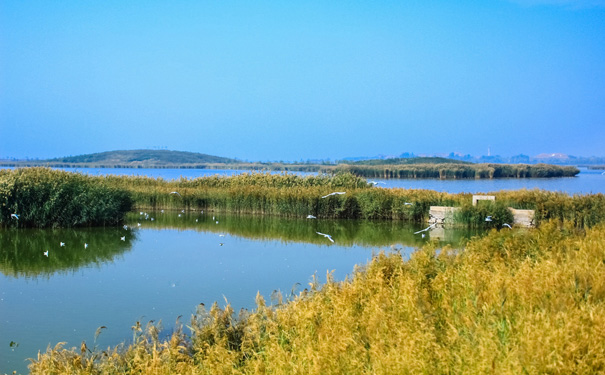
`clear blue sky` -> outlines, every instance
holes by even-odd
[[[396,155],[403,152],[487,154],[487,148],[502,156],[559,152],[582,156],[605,156],[605,1],[527,0],[443,1],[127,1],[50,1],[6,0],[0,2],[0,157],[55,157],[113,150],[161,147],[250,160],[338,159],[350,156]]]

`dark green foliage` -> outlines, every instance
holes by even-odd
[[[4,170],[0,172],[0,222],[1,226],[36,227],[40,228],[53,227],[66,227],[108,225],[115,225],[121,221],[126,213],[132,209],[133,201],[129,192],[123,188],[107,186],[102,180],[80,174],[54,170],[47,168],[25,168],[14,170]],[[11,218],[11,214],[17,214],[19,219]]]

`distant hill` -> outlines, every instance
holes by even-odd
[[[192,165],[215,163],[237,163],[238,161],[234,159],[227,158],[192,152],[161,150],[121,150],[117,151],[112,151],[51,159],[46,160],[41,162],[53,163],[103,165],[129,165],[134,167],[141,166],[159,166]]]
[[[378,159],[362,160],[350,163],[356,165],[402,165],[425,164],[473,164],[465,161],[456,160],[440,157],[412,157],[410,158],[398,158]]]

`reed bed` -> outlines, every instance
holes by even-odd
[[[31,374],[389,374],[442,373],[457,374],[480,373],[517,374],[592,374],[605,372],[605,246],[605,224],[582,232],[570,224],[551,221],[534,230],[492,231],[487,236],[470,241],[463,251],[438,250],[428,245],[416,252],[406,261],[398,253],[378,254],[365,266],[356,268],[347,280],[335,283],[328,273],[327,284],[321,285],[314,279],[302,293],[284,297],[275,295],[271,306],[259,294],[255,310],[236,313],[230,305],[220,308],[216,303],[208,309],[200,305],[185,330],[179,324],[170,337],[162,340],[158,335],[162,326],[137,322],[133,326],[133,341],[113,348],[88,350],[85,343],[79,348],[65,349],[63,343],[50,347],[30,363]]]
[[[348,172],[358,176],[369,178],[401,178],[410,179],[415,178],[458,179],[482,179],[505,178],[540,178],[563,177],[572,177],[578,174],[579,170],[572,166],[558,166],[546,164],[531,165],[527,164],[494,164],[442,163],[430,164],[403,164],[369,165],[358,165],[340,164],[333,169],[337,172]]]
[[[496,204],[471,206],[472,194],[452,194],[419,189],[388,189],[373,187],[364,179],[347,172],[335,175],[301,176],[290,174],[248,173],[229,177],[219,176],[172,180],[135,176],[88,176],[42,168],[25,168],[0,173],[0,224],[6,226],[65,227],[83,225],[111,225],[122,221],[125,212],[133,208],[140,209],[211,210],[219,212],[261,214],[301,218],[311,215],[321,218],[386,220],[396,220],[420,223],[428,221],[429,206],[444,206],[463,207],[462,211],[456,218],[458,224],[473,227],[499,226],[512,220],[505,207],[535,210],[535,224],[552,219],[571,221],[578,227],[590,227],[605,220],[605,196],[601,194],[579,195],[570,196],[564,193],[535,190],[504,191],[493,193],[496,197]],[[489,223],[482,220],[488,215],[497,219]],[[11,213],[19,213],[20,220],[11,219]],[[333,192],[346,193],[321,198]]]
[[[0,226],[23,227],[36,227],[40,228],[114,225],[122,221],[126,213],[132,209],[132,202],[130,193],[122,188],[109,186],[101,180],[80,174],[61,171],[48,168],[24,168],[13,170],[0,170]]]

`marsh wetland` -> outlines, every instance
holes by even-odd
[[[418,282],[419,299],[415,307],[424,318],[438,332],[435,345],[445,345],[439,332],[445,325],[436,320],[442,299],[434,299],[431,278],[457,270],[483,273],[496,272],[529,261],[537,264],[551,256],[549,247],[565,247],[569,241],[582,241],[583,230],[597,226],[589,250],[598,252],[603,230],[598,227],[605,217],[605,199],[602,194],[577,194],[564,188],[547,190],[502,190],[496,194],[500,203],[472,209],[468,193],[423,190],[373,187],[363,179],[348,175],[335,176],[246,174],[229,177],[177,178],[118,176],[89,176],[41,169],[3,173],[3,227],[0,232],[0,373],[27,373],[28,358],[35,359],[33,373],[46,373],[49,365],[63,370],[77,362],[77,373],[95,373],[97,366],[131,366],[130,356],[117,351],[105,360],[99,353],[109,347],[134,344],[134,351],[149,351],[151,359],[139,367],[148,371],[160,342],[178,340],[176,353],[168,349],[168,356],[176,355],[185,367],[192,359],[208,373],[218,370],[208,361],[246,367],[271,345],[271,335],[253,336],[257,318],[269,324],[280,315],[265,310],[265,305],[289,309],[324,297],[323,284],[328,292],[353,285],[369,276],[357,266],[402,269],[402,276],[424,275]],[[507,205],[535,209],[539,226],[545,225],[544,233],[523,229],[507,230],[498,223],[486,223],[483,218]],[[427,208],[435,203],[461,206],[466,214],[457,226],[417,233],[426,226]],[[602,292],[598,266],[575,278],[590,309],[601,309]],[[603,184],[601,172],[583,172],[577,177],[553,180],[563,187],[567,181],[584,178],[591,193],[602,193]],[[77,347],[85,340],[92,354],[55,350],[38,358],[38,352],[63,341],[66,348]],[[180,328],[193,314],[207,323],[192,323],[193,339],[180,339]],[[279,344],[274,354],[292,350],[282,335],[307,332],[299,328],[276,332]],[[100,216],[102,225],[45,228],[40,222],[94,223]],[[81,205],[100,196],[107,202],[101,211],[76,209]],[[230,349],[226,358],[193,348],[197,345],[214,350]],[[465,264],[462,249],[468,250],[483,261]],[[356,302],[342,311],[355,315],[365,305]],[[500,338],[501,354],[516,347]],[[369,350],[370,331],[357,342]],[[475,298],[488,298],[478,283],[474,290]],[[319,333],[321,320],[315,320],[309,334]],[[249,331],[256,346],[249,348],[244,333]],[[233,311],[244,311],[243,320],[232,320]],[[321,198],[327,193],[346,189],[346,194]],[[455,316],[458,300],[444,318]],[[391,362],[406,368],[417,362]],[[388,293],[389,287],[376,290],[377,296]],[[372,320],[356,319],[356,323],[372,325]],[[9,213],[19,210],[20,219],[13,219]],[[381,354],[366,359],[389,360]],[[556,259],[565,268],[567,259]],[[324,300],[321,309],[332,309]],[[173,373],[172,368],[157,373]],[[442,296],[450,292],[439,288]],[[330,234],[333,242],[321,234]]]
[[[171,330],[176,318],[181,315],[187,320],[201,302],[209,306],[215,301],[224,306],[226,300],[235,308],[254,309],[257,291],[269,299],[275,289],[285,294],[298,293],[307,288],[313,274],[325,282],[326,271],[334,271],[335,280],[343,280],[357,264],[366,264],[377,249],[402,252],[406,257],[416,248],[430,241],[456,247],[479,231],[452,229],[424,238],[413,234],[421,226],[387,221],[372,222],[359,220],[315,220],[219,214],[210,212],[166,210],[149,212],[147,220],[138,212],[128,214],[126,222],[127,228],[27,229],[9,229],[0,232],[0,317],[0,336],[5,343],[0,347],[0,372],[26,371],[26,358],[36,358],[37,351],[64,340],[68,346],[78,345],[83,340],[93,346],[96,328],[107,326],[95,341],[102,348],[130,339],[133,322],[161,321],[167,332]],[[332,234],[335,244],[317,234],[317,231]],[[9,346],[10,340],[19,345]],[[48,258],[43,254],[48,249]]]

